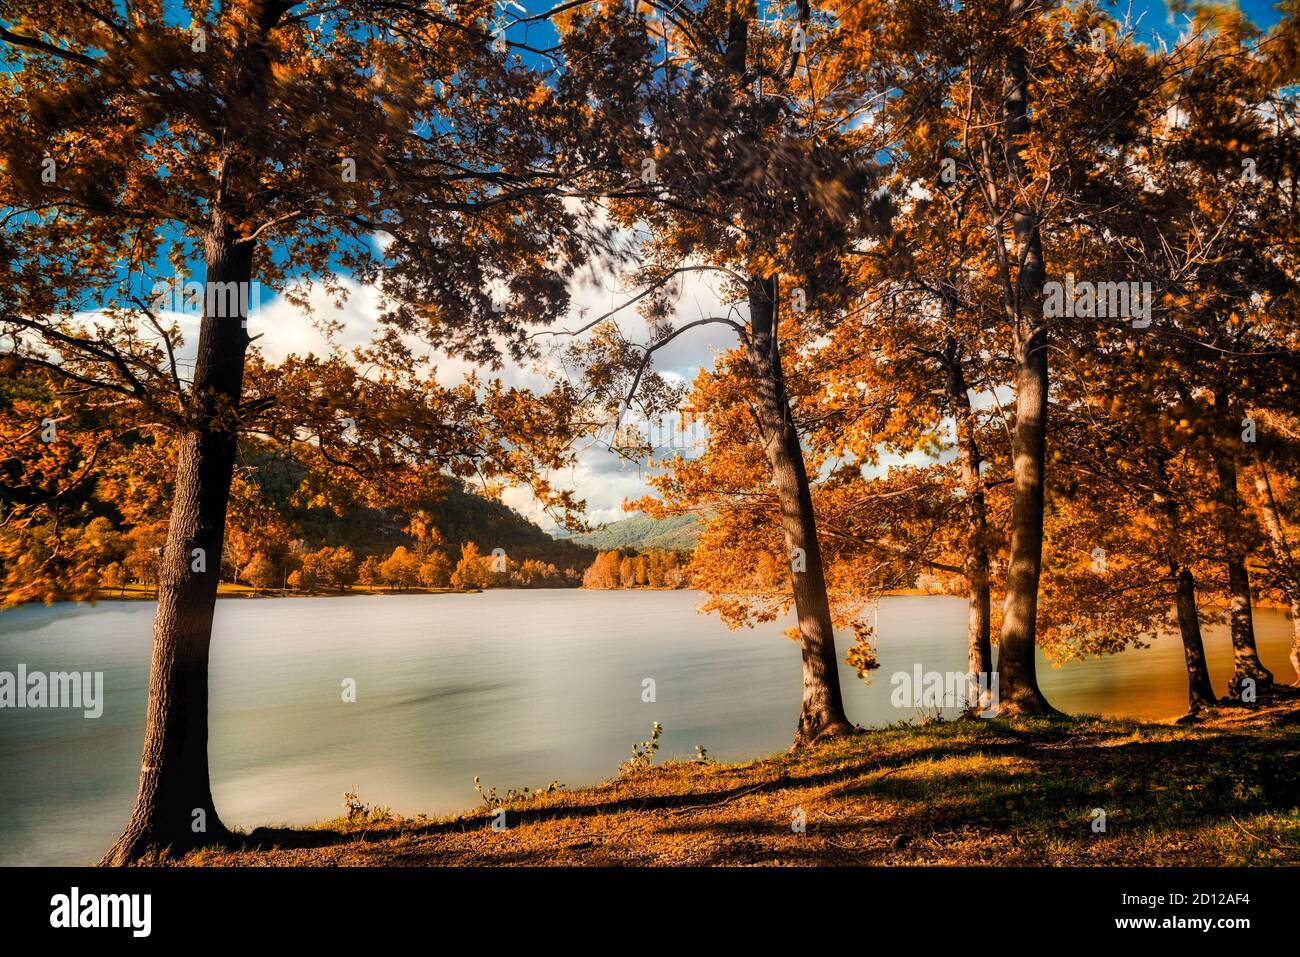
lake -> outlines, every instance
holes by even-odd
[[[739,633],[693,611],[702,598],[694,592],[496,591],[479,594],[399,595],[220,600],[212,650],[210,759],[215,802],[227,826],[308,823],[342,814],[344,792],[355,789],[363,801],[406,814],[451,812],[476,806],[473,777],[500,791],[559,781],[572,788],[608,779],[657,720],[665,726],[659,760],[694,756],[697,743],[719,760],[739,760],[785,749],[794,735],[801,692],[799,646],[779,634],[788,622]],[[0,613],[0,671],[103,671],[105,686],[104,714],[88,720],[79,709],[0,710],[0,865],[91,864],[110,846],[129,816],[138,781],[154,606],[146,602],[102,602],[95,606],[26,607]],[[964,672],[966,606],[960,597],[885,598],[879,611],[878,670],[868,686],[842,665],[848,717],[865,726],[917,718],[919,710],[892,708],[890,674],[914,669]],[[1049,700],[1064,711],[1163,718],[1185,711],[1186,683],[1179,640],[1171,637],[1114,657],[1042,667],[1041,684]],[[1282,612],[1262,608],[1255,613],[1261,657],[1282,681],[1294,680],[1287,658],[1291,626]],[[1207,628],[1206,647],[1216,692],[1224,694],[1232,658],[1225,626]],[[356,681],[356,703],[342,701],[344,680]],[[646,678],[655,680],[655,702],[642,701]]]

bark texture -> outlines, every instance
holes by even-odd
[[[1189,691],[1189,714],[1215,704],[1215,697],[1207,668],[1196,598],[1196,581],[1190,569],[1192,558],[1187,553],[1180,512],[1181,507],[1171,488],[1167,472],[1167,457],[1155,454],[1150,461],[1150,471],[1156,483],[1153,503],[1163,517],[1167,542],[1166,560],[1175,586],[1175,612],[1184,649]]]
[[[999,714],[1005,716],[1054,713],[1039,689],[1036,674],[1036,613],[1042,559],[1047,418],[1049,383],[1047,326],[1038,312],[1045,276],[1038,216],[1021,200],[1020,188],[1028,176],[1018,143],[1028,131],[1029,76],[1024,49],[1016,48],[1008,53],[1004,66],[1005,117],[1004,138],[1013,207],[1012,226],[1018,270],[1007,313],[1015,334],[1016,388],[1016,426],[1013,438],[1014,490],[1004,612],[999,642]],[[1029,0],[1011,0],[1007,11],[1013,21],[1025,15]]]
[[[1215,701],[1206,661],[1196,602],[1196,582],[1189,568],[1173,566],[1170,571],[1176,576],[1176,611],[1184,651],[1189,683],[1189,711],[1193,713],[1213,705]]]
[[[1218,498],[1225,543],[1229,598],[1230,629],[1234,658],[1234,673],[1229,686],[1230,696],[1241,697],[1244,681],[1253,680],[1257,692],[1273,685],[1273,675],[1259,659],[1253,625],[1253,613],[1249,574],[1245,561],[1246,555],[1238,534],[1242,519],[1238,486],[1237,456],[1234,450],[1221,444],[1214,449],[1215,466],[1218,478]]]
[[[146,728],[137,801],[124,832],[102,860],[102,864],[128,864],[164,847],[180,851],[219,840],[228,835],[211,798],[208,764],[208,663],[227,508],[236,453],[238,404],[242,388],[248,336],[242,314],[227,315],[223,297],[207,295],[205,302],[190,398],[191,427],[180,437],[178,464],[167,541],[164,549],[154,631]],[[219,224],[205,238],[206,279],[210,290],[213,283],[251,283],[252,244],[233,242]]]
[[[1300,569],[1291,548],[1266,468],[1261,460],[1255,469],[1255,483],[1274,564],[1280,573],[1288,599],[1291,614],[1292,636],[1289,659],[1297,678],[1295,685],[1300,687]]]
[[[833,629],[806,466],[787,396],[777,338],[777,286],[775,278],[757,278],[751,281],[749,300],[751,315],[747,358],[756,383],[755,411],[762,429],[761,437],[781,511],[781,525],[791,560],[791,579],[802,647],[803,689],[801,712],[793,747],[804,747],[828,736],[854,731],[844,712]]]
[[[980,476],[982,458],[957,341],[949,336],[943,352],[948,405],[956,423],[957,449],[966,506],[968,543],[964,564],[964,572],[968,588],[968,671],[973,675],[992,675],[991,633],[990,569],[986,496]],[[969,709],[975,712],[986,710],[990,702],[983,698]]]

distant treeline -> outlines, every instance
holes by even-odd
[[[309,593],[343,592],[357,585],[375,588],[577,587],[597,553],[593,547],[554,538],[505,504],[476,494],[454,475],[427,476],[411,468],[408,500],[398,507],[380,490],[369,491],[363,482],[341,487],[304,457],[252,436],[243,436],[219,561],[219,581],[263,589],[286,589]],[[34,459],[47,475],[71,470],[80,477],[59,495],[60,513],[0,524],[0,607],[32,601],[82,600],[123,591],[129,584],[153,589],[159,583],[168,528],[176,450],[168,432],[126,433],[70,466],[57,457],[73,453],[73,437],[93,434],[94,421],[67,420],[62,426],[66,441],[45,444],[29,439],[33,449],[23,461]],[[49,384],[30,375],[0,377],[0,410],[19,424],[35,419],[23,409],[54,407]],[[6,514],[24,490],[10,476],[14,459],[0,462],[0,515]],[[218,564],[211,554],[193,559],[204,568]],[[37,488],[29,493],[34,500],[47,493]]]
[[[684,568],[690,554],[667,550],[653,550],[643,553],[625,549],[601,552],[587,570],[582,579],[582,587],[591,589],[684,588],[689,586],[689,579]]]
[[[371,589],[406,591],[414,588],[457,589],[576,587],[580,580],[580,571],[532,558],[515,558],[498,549],[496,554],[483,552],[472,542],[462,545],[455,560],[446,549],[421,544],[413,548],[399,545],[387,556],[371,555],[359,560],[351,548],[326,546],[315,551],[287,555],[279,565],[261,552],[240,573],[237,581],[259,589],[286,588],[309,593],[350,591],[356,584]]]
[[[263,590],[284,589],[308,593],[347,592],[357,585],[371,589],[454,588],[458,589],[578,587],[583,577],[580,569],[521,555],[510,555],[502,548],[486,553],[473,541],[461,546],[458,554],[424,541],[413,546],[397,545],[390,553],[361,556],[348,546],[325,546],[312,550],[297,541],[288,550],[258,551],[239,569],[225,563],[223,580]],[[129,582],[152,587],[158,582],[161,543],[166,528],[145,527],[114,537],[102,520],[97,520],[101,541],[115,537],[119,547],[114,560],[105,565],[99,576],[99,586],[110,592],[124,589]]]

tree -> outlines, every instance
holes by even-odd
[[[296,573],[297,577],[297,588],[309,592],[315,592],[328,584],[328,561],[330,549],[326,547],[315,551],[306,553],[301,556],[301,566]]]
[[[1281,503],[1282,499],[1275,489],[1276,482],[1263,458],[1255,466],[1255,483],[1258,505],[1267,532],[1272,563],[1268,570],[1269,576],[1283,596],[1289,606],[1292,625],[1292,639],[1289,658],[1297,679],[1294,685],[1300,685],[1300,557],[1300,548],[1293,544]],[[1299,433],[1289,430],[1293,439]]]
[[[379,572],[382,580],[397,590],[402,591],[415,585],[419,579],[420,563],[409,551],[405,546],[397,546],[388,558],[380,565]]]
[[[455,588],[464,590],[473,589],[486,589],[493,584],[492,558],[482,556],[476,543],[468,542],[461,546],[461,556],[450,578],[450,584]]]
[[[647,586],[651,588],[661,588],[664,584],[664,566],[661,552],[655,551],[649,555],[647,570]]]
[[[621,560],[619,566],[619,587],[625,589],[636,587],[636,575],[635,571],[634,558],[629,555],[624,555]]]
[[[446,554],[439,549],[428,553],[421,562],[418,573],[419,581],[423,586],[431,588],[443,588],[449,585],[452,572],[452,566]]]
[[[545,322],[564,306],[566,273],[581,247],[578,223],[548,190],[557,177],[543,159],[558,120],[548,88],[534,72],[490,49],[489,4],[374,3],[321,4],[263,0],[195,11],[188,26],[158,8],[133,10],[129,19],[60,1],[22,14],[0,34],[10,82],[0,96],[7,270],[0,293],[0,323],[10,357],[112,401],[131,403],[152,421],[169,420],[177,432],[177,464],[169,532],[161,563],[147,725],[138,798],[129,823],[104,862],[126,863],[162,846],[182,848],[226,835],[212,800],[207,765],[207,661],[238,432],[265,406],[244,401],[248,309],[258,284],[341,269],[382,284],[390,325],[474,360],[491,361],[503,347],[519,353],[522,324]],[[140,281],[164,263],[177,274],[193,266],[203,276],[197,356],[188,383],[175,360],[178,333],[161,309],[174,283]],[[494,285],[508,277],[506,310],[493,309]],[[392,238],[386,249],[371,240],[376,232]],[[455,138],[431,132],[456,128]]]
[[[167,535],[167,528],[160,523],[148,525],[138,526],[126,535],[128,551],[124,562],[133,579],[144,586],[159,584],[163,550]]]
[[[952,7],[926,3],[905,6],[906,15],[922,22],[933,32],[935,56],[927,61],[899,44],[891,83],[908,92],[898,113],[904,116],[928,94],[931,106],[950,112],[934,129],[950,138],[932,158],[935,167],[946,152],[955,176],[974,185],[981,209],[971,211],[988,230],[998,297],[995,301],[1010,339],[1015,408],[1012,454],[1012,505],[1008,563],[998,659],[1000,714],[1044,713],[1051,710],[1038,688],[1035,667],[1035,636],[1039,579],[1041,574],[1048,403],[1048,326],[1040,306],[1046,271],[1041,214],[1047,198],[1041,193],[1054,152],[1044,147],[1053,133],[1031,125],[1030,72],[1049,84],[1060,64],[1049,62],[1060,49],[1049,28],[1052,6],[1011,0],[1003,4]],[[857,14],[889,48],[898,41],[880,37],[885,25],[871,22],[870,11]],[[944,282],[936,284],[941,297],[951,299],[956,289]],[[930,72],[912,89],[913,72]],[[945,388],[959,406],[955,381]],[[1034,111],[1037,126],[1042,127],[1043,111]],[[969,574],[978,580],[981,572],[972,564]]]
[[[110,436],[116,423],[111,413],[92,409],[78,396],[61,394],[56,381],[41,370],[29,370],[0,358],[0,608],[28,601],[94,600],[104,565],[122,560],[126,546],[104,513],[107,509],[97,478],[100,465],[113,447]]]
[[[1039,7],[1028,0],[1009,0],[1006,16],[1014,36],[1003,57],[1004,113],[1001,155],[1005,158],[1006,200],[999,201],[998,183],[991,174],[986,180],[984,191],[999,227],[1009,218],[1013,242],[1006,248],[1002,229],[996,235],[1003,274],[1004,308],[1013,336],[1016,369],[1014,453],[1014,495],[1003,623],[999,641],[999,714],[1040,713],[1052,710],[1039,691],[1035,672],[1037,596],[1041,571],[1049,387],[1048,356],[1049,325],[1038,311],[1046,276],[1040,227],[1041,215],[1030,191],[1032,177],[1023,145],[1030,132],[1030,90],[1026,27],[1037,19]]]
[[[614,589],[619,587],[618,567],[619,553],[615,551],[599,553],[583,575],[583,587],[593,589]]]
[[[784,349],[797,330],[832,318],[841,302],[842,253],[853,237],[872,230],[878,222],[869,198],[875,184],[870,132],[847,124],[817,122],[817,97],[806,95],[824,62],[788,30],[761,25],[753,5],[707,0],[679,5],[662,21],[663,61],[642,20],[621,10],[567,14],[565,44],[578,55],[594,42],[622,43],[633,53],[617,75],[592,74],[579,55],[565,62],[579,97],[597,104],[598,115],[619,118],[611,126],[613,156],[590,177],[592,192],[609,197],[615,222],[629,231],[647,228],[640,250],[643,266],[630,278],[643,292],[591,324],[590,384],[607,396],[606,410],[616,421],[615,440],[629,455],[646,453],[621,435],[622,412],[635,398],[638,412],[650,421],[671,409],[674,397],[648,370],[654,354],[691,329],[707,324],[723,324],[737,334],[748,403],[772,484],[781,502],[780,518],[803,651],[803,696],[794,742],[796,748],[854,730],[844,713],[830,609],[806,463],[786,390]],[[672,327],[666,320],[668,291],[691,272],[715,276],[731,309]],[[637,347],[604,320],[637,302],[651,326],[650,343]],[[799,37],[814,28],[808,6],[799,7]],[[816,306],[800,313],[795,288]],[[810,80],[795,76],[802,63]]]
[[[242,572],[242,576],[252,587],[260,589],[269,589],[277,587],[281,582],[279,571],[273,562],[264,553],[258,552]]]
[[[1252,414],[1295,408],[1296,290],[1294,268],[1271,251],[1293,241],[1295,233],[1296,115],[1294,54],[1287,49],[1293,27],[1283,21],[1274,37],[1263,38],[1238,11],[1209,9],[1197,12],[1196,60],[1180,84],[1190,107],[1188,122],[1171,141],[1169,157],[1180,162],[1170,171],[1185,205],[1180,219],[1216,228],[1208,245],[1224,250],[1221,258],[1189,254],[1177,306],[1191,335],[1185,346],[1199,373],[1184,380],[1184,402],[1202,437],[1201,446],[1214,474],[1220,554],[1224,563],[1235,668],[1229,691],[1239,697],[1247,681],[1260,690],[1272,685],[1273,675],[1259,660],[1254,634],[1248,553],[1259,546],[1261,534],[1241,498],[1242,472],[1255,457],[1250,448],[1260,440]],[[1230,130],[1232,134],[1198,141],[1186,132]]]
[[[1248,677],[1265,687],[1268,678],[1255,667],[1245,555],[1256,546],[1239,502],[1237,468],[1247,458],[1242,408],[1277,409],[1290,403],[1287,367],[1294,363],[1294,281],[1271,250],[1284,246],[1295,203],[1274,177],[1289,182],[1293,123],[1261,121],[1263,115],[1295,115],[1295,106],[1268,89],[1269,56],[1240,42],[1251,33],[1233,12],[1223,11],[1199,19],[1177,49],[1158,52],[1137,49],[1123,38],[1112,57],[1146,61],[1151,79],[1126,84],[1144,93],[1131,116],[1142,119],[1112,155],[1123,160],[1083,200],[1094,211],[1057,254],[1070,277],[1139,276],[1151,290],[1141,324],[1081,306],[1057,322],[1062,364],[1052,411],[1059,474],[1049,515],[1050,561],[1044,642],[1049,649],[1107,653],[1155,635],[1161,603],[1172,602],[1184,649],[1192,713],[1215,703],[1204,655],[1197,591],[1224,593],[1233,606],[1234,694]],[[1243,178],[1239,148],[1263,160],[1264,175]]]
[[[1062,399],[1071,399],[1056,417],[1060,460],[1047,527],[1048,559],[1041,641],[1055,658],[1110,653],[1153,640],[1166,625],[1167,608],[1172,604],[1188,677],[1189,714],[1215,704],[1202,638],[1197,572],[1214,553],[1205,543],[1212,540],[1199,462],[1186,446],[1187,436],[1167,429],[1170,393],[1162,379],[1158,352],[1152,351],[1153,364],[1135,363],[1133,353],[1122,348],[1096,350],[1105,360],[1093,364],[1079,391],[1063,388]],[[1116,403],[1113,399],[1139,381],[1150,399]]]
[[[106,590],[118,589],[119,595],[124,594],[127,577],[125,570],[119,562],[112,562],[105,567],[100,577],[100,586]]]
[[[347,547],[325,548],[323,559],[323,576],[326,583],[331,587],[341,592],[348,590],[357,580],[357,565],[355,554]]]
[[[381,563],[378,557],[373,554],[365,558],[358,571],[358,582],[369,589],[379,586],[384,580],[381,568]]]

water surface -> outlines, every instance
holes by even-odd
[[[217,611],[211,671],[211,763],[215,802],[227,825],[300,824],[340,815],[345,790],[401,813],[445,813],[475,806],[474,775],[501,791],[558,780],[572,788],[607,779],[657,719],[665,728],[660,758],[693,756],[696,743],[723,761],[760,756],[788,747],[797,720],[801,684],[798,646],[780,635],[789,621],[739,633],[693,611],[701,596],[691,592],[500,591],[464,595],[394,595],[220,601]],[[147,691],[152,602],[102,602],[95,606],[26,607],[0,614],[0,669],[104,671],[106,700],[102,717],[88,721],[79,710],[0,710],[0,864],[91,864],[111,844],[129,815],[137,783]],[[850,719],[876,726],[917,717],[917,710],[892,708],[890,674],[921,664],[925,670],[965,670],[965,603],[957,597],[885,598],[879,613],[879,669],[865,686],[848,667],[840,667]],[[1173,636],[1111,658],[1042,668],[1041,684],[1050,701],[1065,711],[1162,718],[1185,711],[1186,685],[1180,642]],[[1256,624],[1263,661],[1289,682],[1289,621],[1278,611],[1257,610]],[[1232,657],[1225,627],[1206,629],[1207,652],[1216,690],[1224,694]],[[342,701],[343,680],[356,681],[357,702]],[[643,702],[643,680],[655,680],[655,702]]]

